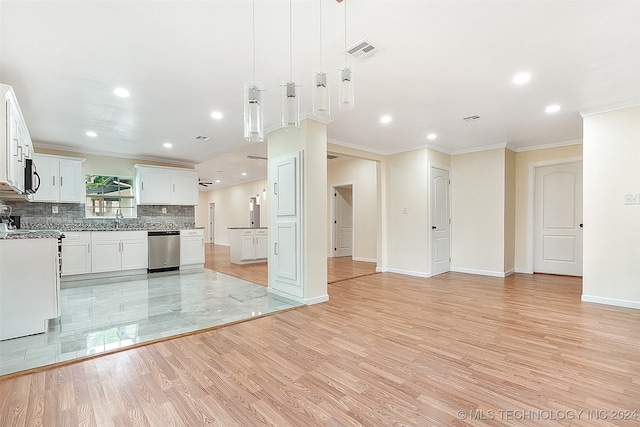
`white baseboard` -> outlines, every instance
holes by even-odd
[[[529,274],[533,274],[533,270],[531,269],[526,269],[516,268],[515,271],[515,273]]]
[[[311,305],[329,301],[329,297],[328,294],[327,294],[316,297],[305,299],[306,306],[307,305]]]
[[[328,294],[322,295],[317,297],[309,298],[302,298],[291,295],[272,288],[268,287],[267,292],[271,294],[275,297],[286,301],[290,301],[307,305],[311,305],[320,303],[325,302],[329,300]]]
[[[582,295],[581,299],[584,302],[588,302],[609,305],[628,308],[636,309],[640,309],[640,301],[634,301],[618,299],[601,297],[588,295]]]
[[[352,259],[355,261],[368,262],[372,262],[374,263],[378,261],[374,258],[357,257],[353,256]]]
[[[473,269],[461,268],[452,268],[451,271],[453,272],[457,272],[471,274],[487,276],[496,277],[501,277],[503,278],[513,273],[513,269],[506,272],[493,271]]]
[[[427,272],[427,273],[423,272],[408,270],[392,268],[383,268],[377,267],[375,272],[381,272],[386,273],[384,272],[392,273],[401,274],[410,276],[426,278],[431,277],[431,274]]]

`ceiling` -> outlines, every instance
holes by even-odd
[[[640,1],[423,1],[321,0],[323,69],[330,73],[332,105],[328,134],[330,142],[385,154],[429,146],[448,153],[509,144],[517,149],[582,140],[581,112],[640,104]],[[220,179],[220,186],[238,183],[265,174],[247,155],[266,156],[266,144],[246,143],[243,138],[243,83],[252,79],[252,2],[248,0],[212,1],[56,1],[0,0],[0,82],[13,85],[35,145],[93,153],[196,164],[203,179]],[[292,53],[289,49],[289,1],[255,1],[255,73],[266,89],[266,129],[278,129],[281,112],[281,85],[292,67],[294,78],[301,82],[301,115],[311,116],[311,76],[320,66],[320,0],[294,0],[292,6]],[[346,111],[336,108],[338,70],[344,66],[345,4],[347,8],[347,46],[366,39],[381,48],[381,53],[365,61],[347,59],[355,74],[355,109]],[[525,71],[532,74],[528,84],[514,85],[513,75]],[[129,98],[117,98],[112,90],[123,86],[131,92]],[[560,110],[554,114],[544,113],[549,104],[559,104]],[[212,119],[211,111],[221,111],[223,119]],[[463,121],[464,116],[480,115],[477,121]],[[381,115],[390,115],[391,123],[381,124]],[[84,135],[90,129],[98,134],[93,138]],[[435,140],[426,139],[429,133],[438,134]],[[197,135],[211,138],[207,141],[196,140]]]

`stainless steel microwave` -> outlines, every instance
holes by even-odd
[[[40,186],[40,178],[37,172],[35,164],[32,159],[27,158],[25,161],[25,194],[33,194],[37,192]]]

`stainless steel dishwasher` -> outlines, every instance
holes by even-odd
[[[180,235],[179,231],[148,231],[148,268],[149,272],[153,272],[175,270],[179,269],[180,259]]]

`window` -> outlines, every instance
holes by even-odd
[[[86,189],[86,218],[93,218],[114,217],[122,215],[124,217],[136,217],[133,187],[133,178],[102,175],[87,174],[85,177]]]

